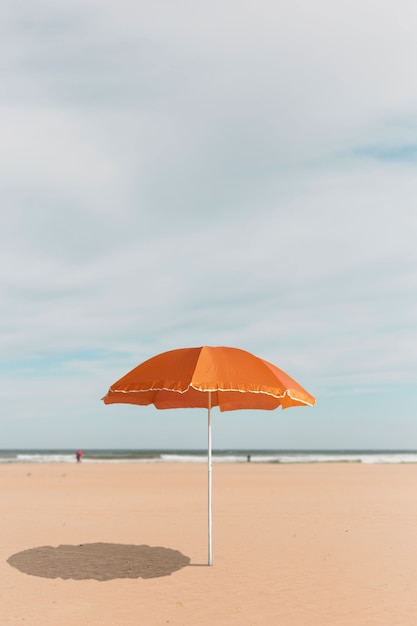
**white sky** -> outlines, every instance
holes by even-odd
[[[415,77],[417,6],[411,0],[385,1],[276,0],[191,2],[74,0],[20,2],[9,0],[0,7],[0,195],[2,212],[0,258],[1,321],[0,447],[58,447],[205,448],[205,413],[101,404],[108,387],[134,366],[157,353],[182,346],[229,345],[249,350],[283,368],[318,399],[315,408],[214,414],[214,448],[416,448],[417,300],[417,84]]]

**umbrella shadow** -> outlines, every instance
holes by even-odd
[[[61,545],[57,547],[45,546],[28,549],[10,556],[7,561],[10,565],[25,574],[47,578],[56,578],[80,580],[91,579],[101,581],[125,578],[135,579],[140,578],[146,579],[167,576],[190,564],[190,558],[178,551],[162,547],[153,547],[146,545],[132,545],[105,543],[91,543],[76,545]]]

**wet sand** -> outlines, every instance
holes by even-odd
[[[86,625],[91,626],[277,626],[415,626],[417,619],[417,465],[313,464],[291,465],[245,463],[213,465],[213,567],[207,567],[207,468],[204,464],[130,463],[66,464],[7,464],[0,467],[1,518],[0,551],[0,626],[19,624],[50,626]]]

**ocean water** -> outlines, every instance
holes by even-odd
[[[252,463],[320,463],[343,462],[370,463],[417,463],[417,450],[327,450],[323,451],[317,450],[214,450],[212,459],[213,463],[247,463],[249,456]],[[128,462],[143,463],[153,462],[164,463],[180,463],[185,462],[207,463],[207,450],[92,450],[85,449],[81,460],[85,463],[124,463]],[[29,449],[0,450],[0,463],[76,463],[76,450],[60,449],[51,450]]]

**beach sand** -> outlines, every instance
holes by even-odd
[[[1,512],[0,557],[0,625],[57,626],[216,626],[415,626],[417,622],[417,465],[315,464],[214,464],[213,471],[213,567],[207,567],[207,469],[204,464],[130,463],[66,464],[7,464],[0,467]]]

